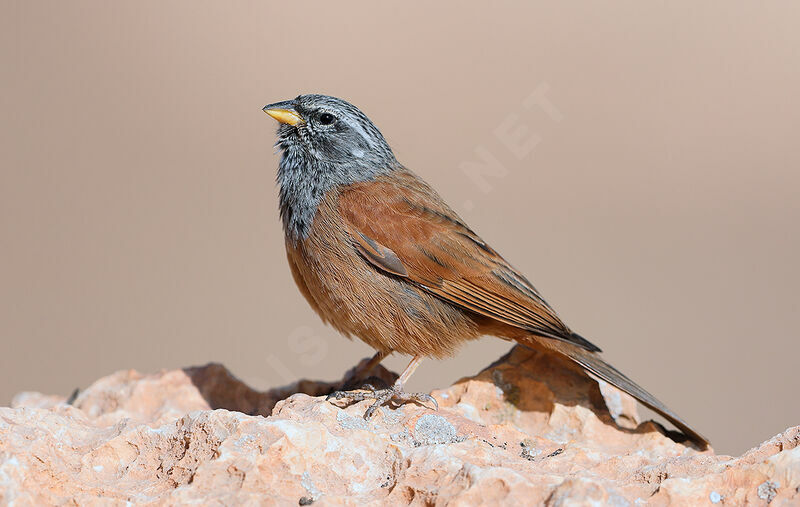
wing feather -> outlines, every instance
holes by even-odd
[[[368,262],[386,273],[404,278],[437,297],[468,310],[545,337],[566,341],[591,351],[600,351],[596,346],[572,333],[528,280],[471,230],[444,202],[433,189],[407,170],[400,170],[373,181],[350,185],[340,192],[338,205],[355,247]]]

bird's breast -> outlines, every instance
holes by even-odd
[[[478,336],[477,326],[471,316],[459,309],[434,297],[408,282],[381,272],[365,260],[356,249],[338,209],[339,189],[328,191],[320,201],[305,238],[293,240],[287,236],[286,246],[288,259],[297,287],[322,319],[347,336],[356,336],[377,350],[394,351],[406,354],[440,357],[451,355],[459,343]]]

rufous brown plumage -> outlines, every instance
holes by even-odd
[[[428,394],[403,392],[403,386],[422,358],[451,356],[460,344],[487,334],[563,354],[593,374],[627,392],[668,419],[695,441],[704,446],[708,442],[670,409],[599,357],[600,349],[568,328],[525,276],[520,273],[464,223],[429,185],[397,161],[381,133],[359,109],[343,100],[321,95],[302,95],[293,100],[267,105],[264,110],[280,122],[278,147],[283,151],[278,173],[281,207],[289,265],[300,291],[323,320],[347,336],[358,337],[377,351],[369,368],[394,351],[415,358],[393,387],[381,390],[333,393],[336,398],[375,399],[366,416],[389,400],[435,402]]]

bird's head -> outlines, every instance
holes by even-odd
[[[381,133],[363,112],[350,103],[334,97],[316,94],[299,95],[296,99],[269,104],[262,109],[279,123],[277,146],[287,155],[299,163],[317,167],[326,166],[337,172],[353,172],[352,176],[357,176],[359,172],[383,171],[397,164],[391,149]]]

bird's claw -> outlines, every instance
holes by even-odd
[[[398,405],[409,402],[415,402],[423,405],[428,402],[433,405],[434,409],[438,411],[438,402],[430,394],[424,393],[407,393],[396,387],[391,387],[384,389],[377,390],[371,384],[365,384],[362,389],[367,391],[337,391],[333,392],[326,397],[326,401],[333,399],[339,400],[346,399],[356,402],[363,401],[369,399],[375,400],[373,404],[366,410],[363,417],[367,421],[379,407],[390,401],[399,401]]]

